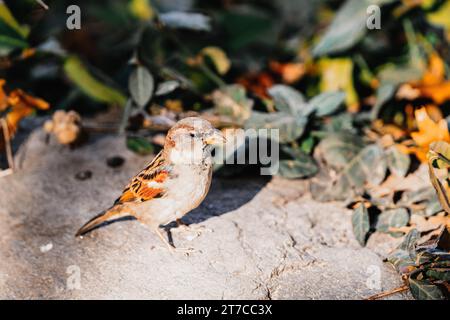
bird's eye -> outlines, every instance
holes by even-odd
[[[190,133],[190,137],[193,138],[195,137],[195,134],[194,133]]]

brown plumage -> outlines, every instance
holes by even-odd
[[[212,158],[211,153],[213,145],[225,141],[220,131],[214,129],[208,121],[198,118],[190,117],[180,121],[168,132],[163,150],[154,158],[148,166],[132,178],[112,207],[89,221],[77,232],[75,236],[80,236],[94,229],[105,222],[127,216],[133,216],[142,223],[149,227],[168,245],[172,248],[160,232],[160,226],[179,219],[187,213],[198,206],[204,199],[210,187],[212,170]]]

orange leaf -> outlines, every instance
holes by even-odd
[[[16,89],[10,93],[8,101],[9,103],[12,107],[19,106],[41,109],[42,110],[46,110],[50,107],[48,103],[42,99],[38,98],[32,96],[27,94],[20,89]]]
[[[432,53],[429,58],[429,62],[428,67],[426,71],[423,76],[421,83],[424,86],[431,86],[439,84],[443,82],[445,78],[445,65],[443,61],[439,56],[437,53]]]
[[[418,148],[414,150],[416,154],[420,161],[425,162],[427,161],[426,155],[428,151],[430,143],[437,141],[445,141],[450,142],[450,135],[448,129],[447,124],[445,119],[441,119],[436,122],[431,119],[426,110],[426,108],[421,108],[415,111],[415,115],[418,131],[411,133],[411,136],[416,144]]]
[[[272,71],[276,73],[281,75],[283,82],[290,84],[295,82],[299,80],[303,77],[306,72],[305,64],[301,63],[282,63],[275,61],[271,61],[269,66]]]
[[[33,113],[33,109],[26,106],[21,105],[21,106],[14,107],[6,116],[6,121],[8,125],[8,128],[10,131],[11,136],[13,136],[16,132],[18,128],[19,122],[25,117]]]
[[[236,83],[243,85],[245,88],[261,98],[269,98],[267,91],[274,83],[274,81],[270,74],[266,72],[262,72],[256,74],[252,73],[250,74],[244,75],[236,79]]]
[[[446,81],[436,85],[424,87],[420,87],[419,89],[424,97],[428,97],[438,104],[441,104],[446,101],[450,99],[450,82]]]
[[[0,80],[0,111],[5,111],[8,106],[8,98],[5,92],[4,91],[3,87],[5,84],[5,80],[1,79]]]
[[[421,81],[415,84],[413,84],[415,87],[420,92],[420,96],[425,97],[432,99],[435,103],[440,104],[450,99],[450,81],[445,81],[445,63],[437,53],[432,53],[429,58],[428,67]]]

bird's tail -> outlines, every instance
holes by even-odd
[[[81,227],[77,232],[75,236],[77,237],[85,234],[102,224],[113,219],[117,219],[130,214],[124,212],[122,207],[124,207],[120,205],[118,206],[114,206],[111,208],[101,213],[94,217]]]

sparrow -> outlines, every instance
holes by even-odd
[[[185,214],[198,207],[208,193],[211,183],[213,162],[212,151],[215,145],[225,143],[225,138],[221,131],[217,130],[206,120],[195,117],[188,117],[179,121],[168,131],[163,148],[156,156],[143,170],[133,177],[120,196],[111,207],[93,218],[79,229],[75,236],[81,236],[107,222],[128,216],[132,216],[155,232],[169,249],[175,249],[161,233],[160,228],[176,220],[178,224]]]

